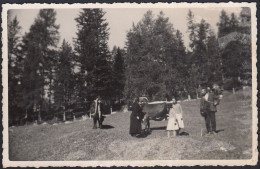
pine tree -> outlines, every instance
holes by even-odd
[[[151,37],[156,37],[152,34],[152,30],[154,26],[154,21],[152,12],[148,11],[143,18],[137,25],[133,25],[131,30],[127,33],[127,53],[126,62],[127,66],[126,73],[127,80],[125,90],[125,94],[126,98],[131,99],[138,96],[143,95],[148,95],[152,98],[153,89],[156,84],[154,83],[152,78],[156,79],[157,75],[155,73],[153,76],[151,75],[152,71],[152,66],[159,63],[152,60],[157,61],[153,54],[154,41],[152,41]],[[158,71],[157,69],[156,67],[156,71]]]
[[[143,18],[137,25],[133,25],[131,30],[127,33],[127,44],[126,67],[126,78],[125,94],[126,98],[131,99],[134,97],[144,95],[148,96],[150,100],[165,100],[166,95],[171,95],[176,89],[176,78],[178,70],[176,69],[177,45],[177,39],[173,27],[171,23],[169,23],[169,18],[165,17],[163,12],[160,13],[155,20],[151,11],[148,11]]]
[[[197,40],[195,43],[195,45],[196,43],[194,52],[195,54],[195,63],[198,64],[206,63],[207,61],[207,54],[206,56],[207,48],[207,44],[209,29],[209,24],[203,19],[202,19],[198,27]]]
[[[62,46],[61,46],[55,68],[56,68],[55,72],[54,91],[55,91],[54,96],[55,103],[57,107],[61,107],[62,106],[66,107],[71,104],[72,104],[73,100],[75,82],[74,77],[73,71],[74,69],[74,54],[72,50],[72,48],[69,44],[69,43],[64,40],[63,41]]]
[[[113,48],[111,52],[111,62],[114,62],[115,61],[115,57],[116,57],[118,51],[118,47],[117,46],[113,46]]]
[[[199,24],[193,22],[193,18],[194,18],[191,12],[189,12],[188,17],[188,29],[190,33],[190,38],[191,42],[190,43],[192,46],[191,50],[192,50],[189,54],[191,61],[188,67],[189,72],[191,81],[188,89],[187,90],[191,93],[197,92],[196,93],[198,97],[198,90],[199,86],[212,85],[215,81],[219,80],[215,78],[219,78],[221,70],[220,65],[220,60],[218,47],[218,43],[215,36],[208,23],[204,20],[203,18]],[[226,15],[222,10],[223,19]],[[197,26],[195,28],[191,26],[192,24]],[[221,22],[222,26],[225,24]]]
[[[123,98],[123,92],[125,84],[125,65],[123,55],[124,51],[122,51],[118,46],[117,51],[117,52],[115,56],[113,67],[113,83],[114,93],[115,97],[117,100]]]
[[[222,37],[228,34],[228,32],[229,34],[231,30],[230,27],[230,19],[226,12],[223,10],[221,11],[220,20],[218,24],[217,23],[218,27],[218,38]]]
[[[41,113],[49,108],[49,102],[50,98],[48,98],[47,90],[50,90],[50,83],[52,83],[52,79],[53,69],[52,65],[54,60],[55,54],[54,48],[56,48],[59,38],[59,34],[58,32],[59,26],[55,24],[56,18],[56,12],[52,9],[41,9],[38,15],[30,29],[29,33],[26,33],[23,39],[23,52],[25,56],[25,68],[23,78],[23,91],[24,99],[27,103],[25,108],[35,112],[36,110],[38,113],[38,121],[41,121]]]
[[[230,30],[234,31],[238,31],[239,29],[239,22],[236,15],[233,13],[232,12],[231,17],[229,22]]]
[[[9,119],[12,120],[16,119],[24,115],[25,114],[20,114],[23,112],[22,105],[22,98],[21,87],[21,83],[23,68],[23,58],[21,54],[20,48],[21,42],[20,32],[21,30],[21,26],[20,26],[16,16],[12,19],[11,18],[10,13],[8,13],[8,19],[7,23],[8,29],[8,99]]]
[[[187,85],[188,84],[186,89],[188,97],[190,98],[191,93],[193,93],[196,89],[198,84],[197,81],[199,73],[198,70],[198,66],[195,64],[196,62],[194,54],[195,52],[198,35],[197,34],[199,25],[196,22],[195,24],[194,15],[191,10],[189,10],[187,18],[188,23],[187,24],[187,31],[189,34],[189,39],[190,41],[189,46],[191,51],[187,55],[190,61],[189,61],[187,69],[189,75],[186,81]]]
[[[83,104],[86,100],[90,101],[94,99],[98,95],[105,99],[109,99],[112,91],[111,88],[111,84],[112,68],[109,62],[110,58],[107,43],[109,35],[108,30],[108,24],[104,18],[105,12],[101,9],[82,9],[78,17],[75,19],[77,23],[77,37],[75,40],[75,49],[78,55],[78,59],[80,66],[80,72],[78,76],[80,84],[79,87],[79,101]]]
[[[203,19],[199,23],[195,23],[194,21],[194,17],[193,12],[189,11],[187,19],[188,21],[188,29],[190,41],[190,45],[191,51],[189,54],[191,59],[191,61],[188,67],[188,71],[190,75],[190,82],[187,83],[190,84],[187,88],[188,93],[195,93],[195,91],[197,96],[198,96],[198,90],[197,90],[199,86],[207,84],[209,76],[208,75],[209,68],[208,63],[208,53],[207,55],[208,48],[207,43],[210,29],[210,25]]]
[[[180,94],[181,93],[185,92],[190,85],[189,82],[189,74],[188,70],[189,70],[187,59],[186,49],[182,37],[183,39],[183,37],[182,33],[178,30],[176,32],[177,43],[176,64],[175,63],[176,68],[178,71],[177,77],[176,79],[177,83],[176,92],[177,90]],[[182,94],[181,94],[176,95],[175,93],[175,97],[182,97]]]
[[[198,68],[198,77],[196,87],[197,87],[201,84],[205,84],[210,85],[209,82],[210,74],[209,68],[210,70],[210,63],[208,49],[208,40],[210,31],[210,25],[203,19],[202,19],[199,25],[198,32],[198,36],[196,44],[196,49],[195,47],[194,54],[195,66],[199,67]]]
[[[214,32],[210,32],[210,34],[208,38],[207,45],[208,51],[207,49],[208,63],[209,68],[208,71],[208,84],[212,85],[212,84],[216,83],[218,84],[222,84],[223,82],[223,78],[222,80],[223,74],[223,70],[221,64],[222,62],[219,49],[218,46],[218,41]]]
[[[195,38],[197,38],[196,33],[198,26],[194,21],[194,15],[191,10],[189,10],[187,18],[188,22],[188,30],[190,42],[190,47],[192,51],[195,47],[195,43],[197,39]]]

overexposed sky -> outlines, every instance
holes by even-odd
[[[110,34],[108,44],[110,49],[112,49],[114,45],[118,46],[122,48],[125,46],[126,36],[127,32],[131,29],[133,23],[138,23],[143,17],[143,16],[150,8],[103,8],[106,13],[105,18],[106,18],[110,28],[109,32]],[[66,9],[55,9],[57,13],[56,19],[57,17],[56,23],[60,25],[60,45],[63,39],[64,39],[73,45],[73,38],[76,38],[76,34],[77,28],[75,19],[79,14],[80,9]],[[187,30],[187,16],[189,8],[152,8],[151,10],[156,18],[160,11],[164,11],[165,17],[169,17],[169,22],[171,22],[175,29],[178,29],[182,32],[185,45],[188,47],[189,42]],[[200,22],[202,18],[206,20],[211,26],[211,27],[217,35],[217,22],[219,22],[219,17],[222,9],[224,9],[229,15],[234,12],[238,17],[241,10],[242,9],[237,7],[235,8],[228,7],[224,8],[217,7],[215,8],[190,8],[194,15],[196,22]],[[38,14],[39,9],[12,9],[12,15],[17,16],[19,21],[22,28],[22,34],[29,31],[30,27],[33,23]]]

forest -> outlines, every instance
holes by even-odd
[[[25,120],[38,123],[58,117],[66,121],[68,115],[79,116],[88,114],[89,105],[97,96],[101,97],[107,107],[107,111],[117,109],[131,101],[134,97],[145,96],[151,101],[171,99],[174,95],[179,100],[199,98],[200,88],[213,85],[215,83],[221,86],[223,90],[237,90],[246,85],[251,86],[252,67],[251,56],[251,17],[249,8],[242,8],[239,17],[234,14],[228,15],[225,9],[221,11],[218,24],[218,32],[216,33],[211,29],[211,25],[203,19],[199,22],[195,21],[192,9],[188,12],[186,23],[189,36],[189,47],[185,47],[183,40],[182,30],[177,30],[162,11],[156,17],[149,9],[140,21],[132,26],[127,33],[125,48],[120,48],[116,46],[110,51],[108,46],[109,34],[109,24],[105,18],[106,12],[102,9],[82,9],[75,19],[78,28],[72,45],[63,39],[60,47],[59,26],[56,22],[56,9],[41,9],[30,28],[25,34],[21,34],[22,29],[16,16],[12,17],[8,13],[8,113],[9,125],[25,124]]]

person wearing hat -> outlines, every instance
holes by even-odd
[[[170,137],[170,133],[171,131],[173,132],[173,136],[179,135],[181,129],[184,128],[183,115],[183,111],[181,105],[178,103],[177,102],[175,98],[172,99],[173,104],[171,109],[170,110],[169,114],[169,118],[166,130],[167,130],[167,136]]]

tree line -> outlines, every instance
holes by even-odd
[[[173,96],[183,98],[198,95],[198,90],[200,86],[216,83],[224,85],[230,78],[232,87],[238,83],[236,79],[241,76],[246,69],[250,72],[248,64],[251,64],[251,45],[248,38],[243,42],[236,40],[231,42],[223,49],[219,47],[219,38],[225,43],[225,37],[234,32],[244,35],[250,35],[250,28],[244,28],[235,14],[228,16],[225,11],[222,11],[218,25],[218,36],[214,33],[208,23],[203,19],[197,24],[190,9],[187,18],[187,29],[190,41],[189,48],[185,47],[182,34],[180,30],[175,29],[163,12],[154,18],[152,11],[148,11],[138,23],[132,25],[127,34],[125,48],[114,47],[110,52],[108,47],[109,33],[109,23],[104,19],[105,13],[102,9],[82,9],[75,19],[77,26],[76,36],[72,45],[64,39],[58,48],[60,38],[59,33],[59,26],[56,22],[56,11],[52,9],[41,9],[27,33],[21,35],[21,27],[16,16],[12,18],[9,10],[8,19],[8,97],[9,119],[11,123],[25,117],[39,122],[53,117],[59,112],[63,112],[70,108],[86,114],[90,104],[97,96],[101,96],[108,108],[115,103],[124,100],[124,103],[138,96],[145,96],[152,100],[165,100]]]
[[[127,50],[125,59],[126,65],[126,80],[124,94],[126,98],[133,98],[134,96],[143,95],[148,97],[152,100],[166,100],[173,97],[185,98],[190,97],[194,98],[199,97],[199,88],[204,87],[211,86],[215,83],[220,85],[227,89],[235,88],[241,86],[241,78],[245,78],[243,74],[251,72],[251,61],[250,16],[247,8],[243,8],[239,19],[233,12],[229,17],[223,9],[221,13],[218,24],[218,35],[216,35],[209,24],[202,18],[200,22],[196,23],[194,15],[190,9],[187,16],[187,31],[189,35],[189,48],[185,48],[180,30],[174,29],[173,25],[169,22],[169,18],[162,12],[155,18],[151,11],[148,11],[140,22],[132,27],[127,35],[127,42],[126,46]],[[246,38],[241,41],[241,36]],[[224,48],[220,45],[227,44]]]

